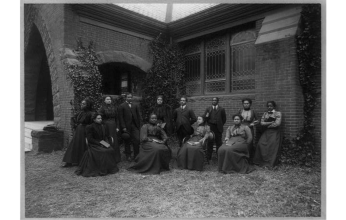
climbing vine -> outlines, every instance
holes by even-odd
[[[100,73],[96,64],[97,59],[96,54],[93,48],[93,42],[91,41],[88,46],[89,47],[84,47],[81,39],[77,39],[77,47],[74,52],[77,54],[77,59],[79,63],[70,64],[70,63],[64,65],[68,73],[68,77],[71,79],[74,91],[74,99],[71,104],[73,105],[73,109],[77,112],[80,108],[80,104],[83,99],[87,98],[93,102],[94,109],[98,109],[100,106],[102,101],[101,86],[102,86],[101,82],[102,78]]]
[[[314,111],[317,104],[317,98],[320,92],[318,87],[315,81],[316,77],[321,76],[321,6],[318,4],[304,5],[301,12],[302,18],[302,26],[303,26],[301,34],[297,36],[297,51],[299,66],[299,80],[302,88],[304,99],[304,121],[303,128],[293,140],[285,139],[283,141],[283,153],[281,159],[282,163],[293,164],[298,164],[312,167],[319,158],[317,157],[319,152],[315,147],[316,143],[313,121]]]
[[[151,68],[146,76],[144,84],[143,94],[141,103],[143,119],[148,120],[150,112],[156,104],[156,99],[157,95],[163,95],[164,99],[164,103],[172,107],[172,109],[178,107],[179,103],[179,96],[183,95],[185,91],[184,86],[183,80],[184,72],[184,59],[183,52],[177,44],[173,43],[168,43],[165,39],[158,37],[149,43],[149,53],[153,60],[153,63]]]

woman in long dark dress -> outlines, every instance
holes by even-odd
[[[281,135],[280,128],[282,116],[281,112],[275,110],[277,104],[273,101],[268,101],[267,104],[268,111],[264,113],[261,119],[261,124],[265,129],[260,138],[257,145],[255,155],[253,160],[254,164],[256,164],[260,166],[264,166],[273,167],[277,164],[281,148]]]
[[[163,104],[163,97],[164,96],[161,95],[157,96],[157,103],[154,108],[152,112],[156,114],[158,123],[163,128],[169,138],[172,135],[173,131],[172,111],[171,107],[165,104]]]
[[[219,148],[218,153],[218,170],[223,173],[250,173],[255,169],[248,163],[249,157],[248,146],[252,140],[252,136],[251,131],[249,127],[241,123],[243,119],[241,115],[237,114],[232,117],[235,125],[228,127],[226,132],[225,143]]]
[[[92,102],[86,99],[81,102],[81,111],[77,112],[73,118],[71,119],[71,123],[73,127],[75,130],[73,137],[67,149],[63,158],[63,162],[65,162],[66,163],[62,166],[65,167],[69,167],[73,165],[78,165],[80,162],[86,149],[87,149],[85,140],[86,136],[85,131],[86,126],[92,123]]]
[[[254,143],[254,129],[258,122],[257,118],[256,113],[252,108],[251,110],[252,100],[248,98],[246,98],[242,100],[242,102],[243,108],[239,110],[238,114],[239,114],[243,117],[242,124],[247,126],[250,128],[252,135],[253,139],[251,143],[248,145],[249,149],[249,162],[251,163],[255,152]]]
[[[157,116],[151,113],[149,123],[142,126],[140,133],[141,148],[139,153],[135,160],[136,163],[128,169],[139,173],[152,174],[158,174],[164,170],[169,170],[169,165],[171,158],[171,150],[166,144],[167,139],[167,135],[161,127],[157,125]]]
[[[212,141],[213,137],[212,133],[210,132],[210,128],[205,122],[202,116],[198,116],[197,120],[198,126],[195,131],[193,135],[186,141],[184,141],[183,146],[178,150],[177,157],[177,164],[178,168],[183,169],[195,170],[202,171],[204,166],[204,163],[206,159],[206,149],[208,141]]]
[[[87,135],[88,147],[87,151],[85,152],[78,168],[75,172],[77,175],[81,175],[85,177],[103,176],[109,174],[113,174],[119,171],[117,164],[116,154],[115,150],[111,147],[112,143],[111,138],[109,135],[107,127],[102,124],[102,116],[96,112],[93,116],[94,123],[87,126],[86,131]]]
[[[106,96],[104,100],[104,104],[102,105],[98,111],[99,114],[101,114],[103,123],[107,128],[111,137],[112,137],[114,141],[113,148],[116,152],[117,154],[116,159],[117,157],[117,162],[120,162],[121,160],[120,148],[119,146],[117,134],[119,131],[119,121],[117,107],[112,104],[112,100],[110,96]]]

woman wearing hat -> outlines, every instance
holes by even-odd
[[[112,143],[111,138],[109,135],[108,128],[102,124],[102,117],[100,113],[95,113],[92,118],[94,122],[90,125],[87,126],[86,131],[88,144],[88,148],[86,152],[85,152],[78,168],[75,172],[77,175],[81,175],[85,177],[97,176],[101,176],[109,174],[113,174],[119,171],[117,164],[117,154],[112,146],[111,148]]]
[[[206,159],[206,149],[208,141],[212,141],[214,135],[210,131],[210,127],[205,122],[203,116],[198,116],[197,119],[198,126],[196,130],[192,136],[189,139],[183,143],[182,147],[178,150],[177,159],[177,166],[181,169],[185,169],[202,171],[203,169],[204,163]]]
[[[139,173],[154,174],[159,174],[163,170],[169,170],[169,165],[171,158],[171,150],[166,143],[167,139],[167,135],[161,127],[157,125],[157,116],[153,113],[152,113],[148,124],[143,125],[140,131],[140,136],[141,146],[140,151],[138,155],[135,159],[135,164],[129,168],[129,169]]]
[[[106,96],[104,100],[104,102],[98,111],[98,112],[102,117],[102,121],[105,126],[108,130],[111,137],[113,138],[114,142],[113,146],[112,146],[117,154],[116,159],[117,157],[117,162],[121,162],[121,157],[120,150],[118,142],[117,132],[119,132],[119,125],[118,112],[116,106],[112,105],[112,100],[110,96]]]

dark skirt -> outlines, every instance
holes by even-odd
[[[113,139],[114,142],[112,146],[114,150],[116,153],[116,161],[119,162],[121,161],[120,147],[118,142],[118,138],[116,128],[116,122],[115,124],[114,120],[105,120],[104,123],[104,125],[108,128],[109,134]]]
[[[63,162],[70,163],[79,164],[83,156],[83,155],[87,148],[86,143],[85,125],[79,124],[76,129],[72,139],[67,149],[63,158]]]
[[[199,171],[203,171],[204,161],[205,157],[205,153],[201,144],[193,145],[188,144],[186,141],[178,151],[177,156],[177,164],[178,168],[183,169],[195,170]],[[187,141],[198,142],[202,137],[200,136],[193,136]]]
[[[253,159],[253,163],[258,165],[261,166],[266,166],[273,167],[277,164],[279,156],[281,145],[281,134],[279,129],[266,129],[261,136],[258,142],[254,158]]]
[[[219,148],[218,153],[218,169],[220,172],[227,173],[249,173],[253,171],[254,167],[250,166],[248,161],[249,157],[248,146],[244,139],[240,137],[232,137],[232,139],[236,138],[240,140],[239,141],[230,146],[225,144],[224,144]]]
[[[85,152],[78,168],[75,172],[77,175],[81,175],[85,177],[89,177],[102,176],[109,174],[113,174],[118,172],[119,170],[117,166],[116,155],[116,153],[113,148],[103,148],[105,147],[89,144],[89,149]]]
[[[169,170],[169,165],[171,158],[171,151],[166,145],[157,143],[155,142],[144,142],[146,143],[142,143],[139,153],[135,159],[136,164],[135,164],[128,169],[139,173],[154,174],[158,174],[162,171],[165,170]]]

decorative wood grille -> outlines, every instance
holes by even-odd
[[[225,91],[225,84],[226,86],[225,79],[226,79],[225,72],[225,63],[226,41],[226,36],[220,36],[210,40],[206,42],[206,54],[205,77],[205,93],[221,93]]]
[[[186,85],[186,93],[189,95],[195,95],[200,94],[200,53],[197,54],[185,56],[185,65],[186,71],[185,75]]]
[[[255,90],[255,53],[256,53],[254,44],[255,40],[255,34],[249,31],[245,31],[237,34],[232,40],[231,47],[231,73],[232,71],[231,80],[231,91],[248,90]]]

